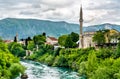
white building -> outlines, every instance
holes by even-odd
[[[95,45],[95,44],[92,39],[94,34],[96,33],[94,32],[85,32],[83,36],[84,40],[83,39],[84,44],[84,48],[90,47],[94,47]]]
[[[97,31],[90,30],[92,31],[88,31],[84,32],[83,37],[84,41],[83,39],[83,48],[94,47],[95,47],[96,43],[94,42],[93,41],[93,37],[96,32]],[[109,34],[111,38],[110,37],[110,42],[108,42],[108,36],[107,38],[105,34],[105,39],[106,37],[105,42],[106,40],[105,44],[110,43],[118,43],[119,41],[117,38],[118,34],[119,36],[119,31],[112,29],[108,29],[110,30]]]
[[[49,35],[46,39],[46,44],[54,45],[58,44],[58,39],[57,39],[54,37],[49,37]]]

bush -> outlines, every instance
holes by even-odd
[[[117,46],[117,48],[115,56],[116,58],[120,57],[120,41]]]
[[[68,64],[66,58],[63,56],[57,56],[55,59],[53,66],[66,67],[68,67]]]
[[[13,78],[17,77],[21,72],[23,75],[25,68],[23,66],[17,63],[14,63],[14,65],[13,63],[9,69],[13,76]]]
[[[25,56],[25,51],[22,46],[22,45],[14,42],[12,44],[11,42],[8,46],[9,51],[13,54],[18,57],[22,57]]]
[[[50,55],[45,59],[45,63],[47,63],[47,65],[51,66],[53,64],[54,56]]]
[[[23,73],[24,71],[24,67],[20,64],[19,63],[19,59],[11,54],[9,50],[8,49],[8,45],[2,42],[0,42],[0,79],[12,79],[19,75],[19,73]]]

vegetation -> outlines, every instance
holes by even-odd
[[[114,49],[112,50],[111,50],[108,48],[104,49],[104,48],[97,50],[93,49],[95,48],[79,49],[75,48],[63,49],[64,48],[60,49],[60,48],[54,51],[52,49],[50,46],[45,46],[45,48],[43,49],[41,49],[33,54],[34,55],[32,55],[28,58],[34,60],[53,66],[64,67],[72,68],[72,69],[77,71],[81,74],[79,75],[85,75],[88,77],[86,78],[93,79],[119,79],[120,77],[120,67],[119,69],[120,65],[119,63],[120,61],[120,55],[116,53]]]
[[[16,77],[21,73],[21,74],[24,73],[25,68],[19,63],[19,59],[11,54],[9,50],[8,49],[8,45],[1,41],[0,42],[0,79],[12,79]]]
[[[118,32],[115,30],[100,30],[96,32],[93,37],[93,41],[97,43],[98,44],[111,43],[109,42],[113,39],[118,39],[119,37],[119,32]],[[114,42],[116,42],[115,40]]]
[[[40,45],[45,43],[46,39],[47,38],[43,35],[37,35],[33,37],[33,42],[34,40],[35,45]]]
[[[104,48],[100,48],[96,50],[96,49],[92,47],[84,49],[82,49],[74,48],[72,44],[74,42],[75,44],[75,41],[73,41],[70,35],[70,34],[68,35],[64,35],[60,37],[59,38],[59,44],[61,44],[61,46],[65,46],[65,48],[59,48],[55,50],[53,50],[53,47],[49,45],[45,45],[43,44],[37,52],[33,52],[35,53],[27,58],[29,59],[41,62],[51,66],[64,67],[70,68],[74,70],[79,72],[80,75],[85,75],[87,78],[92,79],[119,79],[120,77],[120,63],[119,65],[120,59],[120,42],[118,45],[116,49],[112,48],[113,47]],[[99,39],[105,39],[104,35],[99,32],[98,34],[98,38],[99,36],[103,36],[103,37]],[[102,41],[98,41],[98,43],[102,43],[106,40]],[[64,40],[66,41],[62,41],[62,39]],[[66,46],[67,45],[69,46]]]
[[[64,46],[65,46],[65,41],[68,36],[69,35],[63,35],[59,37],[58,41],[59,45]]]
[[[27,49],[32,51],[35,47],[34,41],[29,41],[28,46],[27,44]]]
[[[76,43],[79,39],[79,35],[76,33],[72,32],[71,34],[67,35],[63,35],[59,37],[58,42],[60,45],[66,48],[73,48],[77,47],[77,44]]]
[[[22,45],[18,43],[14,42],[13,42],[9,44],[8,47],[9,51],[14,55],[18,57],[22,57],[25,56],[25,51]]]
[[[116,49],[112,48],[113,47],[101,48],[97,49],[97,50],[93,47],[88,48],[84,49],[80,49],[76,48],[77,46],[76,42],[78,41],[79,37],[79,35],[75,33],[72,32],[71,34],[61,36],[58,40],[60,45],[66,47],[64,48],[59,48],[55,50],[54,51],[54,47],[51,45],[49,45],[45,44],[46,39],[45,34],[41,35],[34,36],[34,38],[29,41],[28,40],[27,49],[28,49],[33,51],[34,53],[30,56],[26,57],[29,59],[36,61],[38,61],[45,64],[52,66],[63,67],[67,67],[79,72],[80,75],[85,75],[87,78],[92,79],[119,79],[120,77],[120,63],[119,65],[120,59],[120,43],[119,41],[118,46],[117,45]],[[24,50],[24,46],[21,45],[16,43],[10,43],[8,46],[8,50],[7,48],[6,50],[7,46],[5,45],[0,45],[1,51],[9,52],[9,50],[16,56],[21,56],[25,49]],[[94,35],[93,40],[99,44],[104,43],[106,42],[106,36],[109,37],[109,31],[99,31]],[[10,69],[16,66],[17,72],[22,70],[19,70],[19,68],[21,69],[23,68],[18,67],[18,65],[17,65],[13,62],[14,63],[10,66],[9,64],[5,65],[8,66],[10,70],[10,72],[15,73],[14,71],[14,69]],[[39,50],[32,50],[37,47],[36,46],[36,45],[38,45]],[[2,62],[2,66],[4,67],[4,65]],[[109,38],[107,38],[108,42],[109,40]],[[18,75],[17,73],[15,74]],[[0,69],[2,69],[1,67]],[[9,73],[8,74],[9,76]]]
[[[105,40],[104,31],[98,31],[94,34],[93,39],[93,41],[97,43],[97,44],[101,44],[105,43]]]
[[[14,38],[14,42],[17,42],[18,41],[16,35]]]

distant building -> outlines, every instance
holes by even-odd
[[[58,39],[57,39],[54,37],[49,37],[49,35],[46,39],[46,44],[53,45],[57,45],[58,43]]]
[[[25,46],[25,40],[21,41],[16,42]]]
[[[117,37],[120,33],[120,32],[114,29],[110,29],[110,35],[112,39],[111,38],[110,43],[118,43],[119,41]]]
[[[5,43],[9,43],[13,42],[13,40],[4,40]]]
[[[46,39],[46,43],[44,44],[53,45],[54,47],[54,49],[56,49],[60,47],[58,44],[58,39],[57,39],[54,37],[49,37],[49,35]]]
[[[93,47],[97,46],[98,45],[94,42],[93,41],[93,37],[96,32],[95,30],[88,30],[90,31],[85,31],[83,35],[84,41],[83,40],[84,44],[84,48]],[[119,41],[117,37],[119,35],[119,31],[112,29],[107,29],[110,31],[109,34],[111,37],[110,42],[108,42],[108,38],[105,34],[105,40],[106,42],[101,46],[110,46],[117,45],[117,44]]]

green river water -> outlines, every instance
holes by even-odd
[[[27,60],[23,61],[21,61],[21,64],[25,66],[27,68],[25,72],[26,74],[27,72],[28,78],[29,79],[84,79],[77,75],[78,73],[66,68],[55,67],[51,67],[40,63],[38,62],[31,61]],[[20,79],[20,77],[15,78],[18,79]]]

